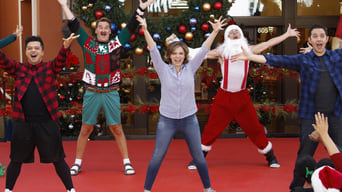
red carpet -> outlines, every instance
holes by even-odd
[[[218,192],[226,192],[230,191],[237,192],[270,192],[289,191],[288,186],[292,178],[292,173],[297,150],[299,145],[298,138],[271,138],[274,147],[275,153],[281,165],[280,169],[273,169],[267,167],[265,158],[257,152],[256,148],[248,139],[242,138],[237,139],[220,139],[214,144],[213,149],[208,155],[207,159],[212,186]],[[128,140],[128,147],[132,163],[136,170],[136,174],[132,176],[124,176],[123,170],[122,160],[115,141],[89,141],[83,163],[82,172],[77,176],[72,177],[77,192],[109,192],[113,191],[128,192],[142,192],[148,163],[152,155],[154,144],[154,140]],[[168,152],[155,181],[152,191],[165,192],[197,192],[204,191],[197,171],[189,171],[186,167],[191,158],[185,141],[177,139],[172,141]],[[52,164],[42,164],[38,163],[40,158],[36,157],[36,163],[32,164],[24,164],[20,175],[14,188],[14,192],[32,192],[40,191],[57,192],[66,191],[62,183],[57,176]],[[75,155],[76,141],[65,141],[64,146],[67,157],[66,160],[69,165],[73,164]],[[10,143],[0,143],[0,163],[6,166],[9,162]],[[320,144],[315,156],[316,159],[327,157],[327,153]],[[0,192],[3,192],[5,187],[5,177],[0,177]]]

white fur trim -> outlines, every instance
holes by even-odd
[[[13,192],[11,190],[7,189],[5,189],[5,192]]]
[[[266,154],[270,151],[272,150],[272,143],[269,141],[267,146],[263,149],[258,149],[258,152],[262,154]]]
[[[228,38],[229,32],[234,29],[239,31],[240,35],[241,35],[240,39],[245,39],[244,36],[244,35],[241,29],[238,25],[233,25],[235,24],[231,25],[230,25],[226,28],[224,36],[225,39]]]
[[[340,192],[340,190],[335,188],[329,188],[327,189],[323,184],[319,175],[320,171],[324,168],[328,166],[323,166],[318,168],[313,172],[313,173],[311,177],[311,180],[312,186],[315,192],[317,191],[318,192]]]
[[[212,148],[212,146],[206,146],[202,144],[201,145],[202,151],[209,152]]]

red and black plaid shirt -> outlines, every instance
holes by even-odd
[[[67,56],[70,52],[70,49],[64,49],[64,46],[59,52],[57,57],[53,60],[49,62],[42,62],[38,64],[34,65],[27,63],[22,63],[11,60],[0,50],[0,67],[10,74],[15,76],[15,92],[13,110],[12,116],[14,120],[25,121],[21,100],[26,92],[31,80],[34,80],[38,88],[44,102],[49,112],[52,119],[55,120],[60,116],[58,109],[57,88],[56,85],[56,77],[66,64],[66,60]]]

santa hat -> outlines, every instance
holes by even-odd
[[[241,37],[239,38],[244,39],[244,35],[241,29],[238,25],[233,24],[231,25],[230,25],[226,28],[224,36],[225,39],[228,38],[229,32],[234,29],[239,31],[239,32],[241,36]]]
[[[340,192],[342,189],[342,173],[328,166],[322,166],[314,171],[311,178],[313,188],[315,192]]]

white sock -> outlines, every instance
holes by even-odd
[[[82,163],[82,159],[77,159],[76,157],[75,162],[75,164],[81,165]]]
[[[73,188],[69,190],[66,191],[69,192],[76,192],[74,188]]]
[[[5,191],[6,192],[12,192],[12,191],[6,188]]]
[[[123,163],[124,165],[128,163],[131,163],[129,159],[130,158],[125,158],[127,159],[123,159]]]

